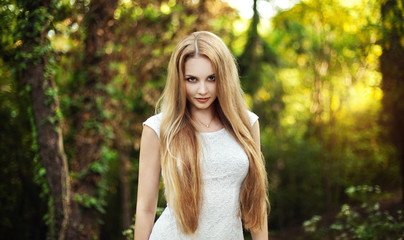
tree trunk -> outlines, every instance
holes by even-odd
[[[86,36],[84,58],[81,71],[85,74],[85,81],[81,89],[78,90],[83,104],[75,119],[75,128],[77,132],[75,136],[75,154],[71,160],[71,167],[72,171],[81,177],[76,178],[72,184],[72,189],[74,193],[72,204],[71,228],[69,230],[69,239],[99,239],[99,234],[100,230],[99,226],[100,208],[103,200],[98,185],[102,177],[100,173],[92,169],[93,164],[101,159],[101,149],[106,140],[103,131],[109,123],[104,113],[104,108],[108,108],[109,98],[105,91],[105,89],[112,77],[112,73],[108,67],[110,56],[105,50],[109,41],[111,41],[113,36],[112,28],[114,24],[114,13],[117,6],[117,0],[92,0],[85,18]],[[93,200],[91,204],[86,203],[89,199],[90,203]]]
[[[117,151],[119,158],[119,171],[120,175],[121,197],[121,206],[123,226],[123,230],[129,229],[131,222],[131,214],[130,203],[131,199],[130,194],[129,171],[131,167],[130,158],[129,159],[130,151],[131,146],[126,144],[122,142],[122,136],[118,137],[116,134],[114,141],[114,147]]]
[[[37,141],[42,164],[46,170],[46,178],[54,203],[55,210],[52,214],[54,218],[54,222],[49,230],[51,239],[64,239],[64,233],[69,219],[70,211],[70,185],[67,162],[63,146],[63,138],[60,126],[59,121],[53,122],[56,117],[56,111],[58,107],[57,99],[46,95],[47,90],[55,92],[54,83],[52,78],[44,79],[44,62],[27,67],[26,78],[31,87],[31,93],[33,113],[37,132]]]
[[[130,205],[131,199],[130,192],[129,171],[131,167],[130,156],[130,151],[133,145],[128,139],[125,135],[126,134],[125,129],[121,126],[124,125],[125,114],[124,116],[122,112],[117,112],[115,116],[114,121],[112,124],[114,131],[114,135],[113,148],[117,151],[119,159],[119,172],[121,195],[121,207],[122,215],[123,229],[126,230],[130,228],[131,222],[131,210]]]
[[[333,211],[331,184],[331,175],[330,162],[327,155],[327,151],[332,151],[332,149],[327,149],[325,132],[326,128],[323,117],[324,109],[324,97],[323,93],[324,83],[324,79],[320,75],[318,70],[315,65],[313,68],[314,76],[313,98],[313,102],[311,107],[311,111],[314,115],[311,123],[310,124],[313,129],[313,133],[319,142],[319,143],[324,144],[324,148],[321,149],[319,155],[319,161],[321,166],[323,183],[325,198],[326,208],[328,213]]]
[[[68,171],[68,167],[63,145],[63,138],[58,114],[59,106],[53,76],[45,77],[45,68],[47,65],[47,58],[46,54],[38,55],[25,60],[27,68],[22,74],[24,82],[28,83],[31,88],[31,97],[33,114],[37,135],[37,143],[42,164],[46,171],[46,179],[50,190],[50,194],[54,202],[54,210],[50,209],[52,220],[48,233],[49,239],[64,239],[64,233],[67,226],[70,214],[70,184]],[[46,17],[35,15],[39,13],[38,9],[43,8],[48,9],[50,4],[49,1],[36,2],[30,1],[26,1],[23,5],[25,11],[30,13],[27,21],[40,24],[27,24],[23,30],[32,34],[23,35],[23,50],[27,56],[34,54],[34,48],[40,47],[44,48],[49,44],[46,39],[47,29]],[[42,29],[36,29],[34,28],[41,25]]]
[[[260,88],[261,84],[260,70],[261,66],[260,65],[261,57],[258,52],[258,50],[262,45],[260,37],[258,31],[258,27],[260,19],[257,2],[259,0],[254,0],[253,5],[253,15],[252,20],[247,33],[247,41],[242,54],[239,59],[240,71],[241,79],[244,91],[249,94],[254,95],[255,92]]]
[[[382,102],[383,106],[382,122],[387,126],[388,135],[396,151],[397,158],[400,164],[402,202],[404,205],[404,118],[404,72],[403,68],[404,64],[404,17],[404,9],[402,8],[403,0],[388,0],[382,2],[381,10],[383,29],[383,37],[382,42],[383,52],[380,58],[380,67],[383,78],[382,82],[383,98]]]

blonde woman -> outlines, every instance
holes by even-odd
[[[191,239],[234,240],[243,239],[243,227],[251,231],[253,239],[268,239],[267,212],[269,206],[267,196],[267,177],[264,163],[260,149],[260,141],[258,117],[247,109],[244,101],[235,60],[230,51],[219,37],[209,32],[195,32],[183,39],[176,47],[169,62],[166,86],[158,105],[158,113],[145,121],[141,141],[138,194],[136,214],[135,235],[136,240],[150,239],[154,240],[169,239]],[[158,220],[154,223],[158,196],[160,172],[163,178],[167,206]]]

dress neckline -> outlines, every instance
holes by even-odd
[[[211,135],[219,133],[226,130],[224,129],[226,128],[222,128],[216,131],[208,132],[199,132],[199,134],[204,135]]]

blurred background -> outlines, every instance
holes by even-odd
[[[0,7],[0,220],[0,239],[132,239],[137,190],[139,145],[143,122],[154,113],[154,106],[164,86],[170,54],[179,40],[193,31],[208,30],[220,36],[235,55],[239,65],[241,81],[249,108],[260,116],[262,150],[266,160],[270,186],[271,212],[269,216],[270,239],[402,239],[404,230],[403,197],[404,155],[404,0],[226,0],[158,0],[154,1],[106,0],[0,0]],[[158,215],[166,205],[161,192]]]

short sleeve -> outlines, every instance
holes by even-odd
[[[153,129],[159,138],[160,138],[160,128],[162,120],[162,113],[160,113],[155,115],[154,115],[150,117],[145,121],[144,120],[143,125],[146,125]]]
[[[259,117],[254,113],[250,111],[248,111],[249,120],[251,125],[252,127],[258,119]]]

